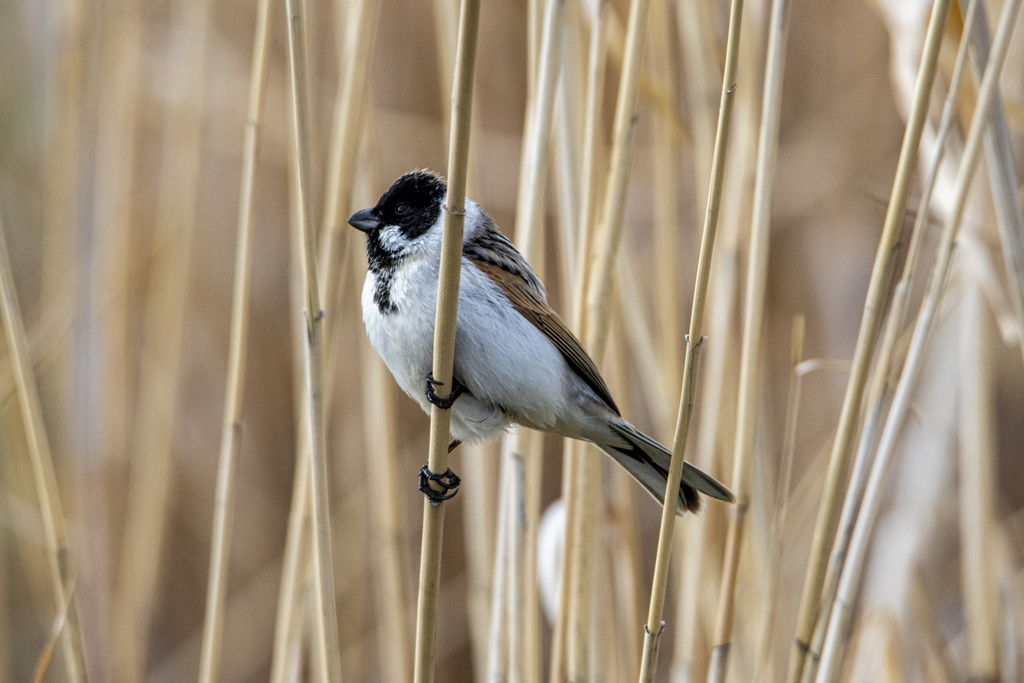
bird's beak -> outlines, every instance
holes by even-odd
[[[381,222],[373,213],[372,209],[364,209],[355,213],[348,219],[348,223],[353,227],[359,230],[367,233],[379,228],[381,226]]]

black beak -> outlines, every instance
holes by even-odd
[[[372,209],[364,209],[355,213],[348,219],[348,223],[353,227],[359,230],[367,233],[381,227],[381,222],[374,214]]]

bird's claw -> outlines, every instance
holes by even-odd
[[[428,462],[420,469],[418,489],[431,501],[432,505],[437,506],[443,501],[453,498],[457,493],[461,482],[460,477],[449,468],[444,474],[437,474],[430,471]],[[444,490],[438,491],[430,486],[429,481],[434,482]]]
[[[442,383],[434,379],[432,373],[428,373],[426,379],[425,394],[428,401],[432,404],[442,409],[447,410],[451,408],[457,398],[465,392],[466,387],[460,382],[456,378],[452,377],[452,389],[448,396],[442,398],[437,395],[434,390],[434,386],[441,386]]]

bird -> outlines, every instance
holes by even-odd
[[[451,393],[446,397],[436,396],[432,370],[434,330],[447,185],[441,174],[417,169],[398,178],[373,207],[354,212],[347,223],[366,234],[368,269],[360,301],[367,336],[400,387],[429,414],[432,403],[451,410],[450,429],[454,444],[495,438],[514,424],[593,443],[622,466],[663,505],[671,452],[624,419],[596,365],[575,336],[548,303],[545,287],[523,256],[501,232],[483,206],[466,198],[464,231]],[[676,514],[701,510],[700,492],[727,503],[736,501],[729,488],[687,462],[683,465]],[[436,481],[443,475],[431,474],[423,468],[420,489],[431,495],[422,478],[425,474]]]

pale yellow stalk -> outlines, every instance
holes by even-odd
[[[703,340],[701,336],[711,262],[721,202],[725,163],[736,84],[736,74],[743,1],[733,0],[730,9],[730,20],[718,126],[716,136],[712,170],[689,329],[684,359],[680,403],[663,508],[648,617],[639,679],[641,683],[653,683],[657,670],[659,644],[664,624],[662,620],[670,557],[675,525],[677,493],[681,477],[692,412],[696,373],[695,364]]]
[[[444,397],[451,390],[456,321],[459,291],[470,124],[480,5],[478,0],[463,0],[459,24],[459,39],[455,70],[448,168],[448,180],[433,348],[433,376],[439,384],[437,394]],[[445,502],[435,504],[425,497],[423,507],[423,520],[414,666],[414,683],[429,683],[434,680],[436,626]],[[432,405],[428,470],[443,475],[447,470],[450,411]]]
[[[936,0],[928,27],[911,111],[906,128],[889,204],[873,268],[853,358],[853,368],[848,382],[831,455],[824,493],[817,519],[801,598],[795,639],[791,654],[787,682],[796,683],[800,679],[820,608],[820,596],[828,559],[841,513],[861,405],[871,363],[882,326],[885,304],[898,256],[898,243],[918,158],[918,151],[929,105],[943,29],[951,0]]]
[[[789,0],[773,0],[770,19],[752,220],[747,272],[738,406],[733,471],[733,491],[736,497],[729,524],[714,635],[714,648],[708,674],[708,683],[722,683],[726,677],[733,626],[737,575],[749,505],[757,418],[758,370],[767,283],[771,211],[774,188],[786,48],[788,37]]]
[[[219,666],[230,547],[235,481],[235,464],[242,440],[242,413],[252,255],[252,229],[257,155],[267,69],[270,0],[260,0],[257,10],[256,26],[250,80],[250,88],[243,154],[242,185],[240,195],[230,335],[227,384],[219,460],[210,561],[199,675],[199,683],[215,683]]]
[[[310,501],[312,506],[314,570],[316,574],[317,602],[317,646],[322,658],[320,674],[327,683],[341,683],[341,669],[330,532],[329,479],[327,470],[326,439],[323,397],[323,376],[322,353],[323,315],[317,269],[315,230],[313,226],[314,214],[312,207],[307,75],[305,51],[304,0],[287,0],[288,36],[294,150],[296,157],[296,173],[298,220],[295,228],[302,234],[301,275],[305,297],[306,342],[303,346],[304,389],[309,401],[308,420],[299,428],[307,430],[311,455],[311,468],[306,476],[311,476]]]
[[[940,304],[969,190],[980,153],[983,135],[1009,45],[1013,25],[1020,8],[1021,0],[1009,0],[1004,6],[993,48],[993,53],[978,91],[978,102],[974,112],[963,156],[954,186],[953,205],[944,225],[937,258],[915,326],[910,348],[881,438],[878,450],[850,544],[849,554],[843,568],[836,600],[833,606],[816,682],[825,683],[836,678],[856,589],[859,584],[871,534],[880,505],[882,485],[902,427],[909,412],[912,393],[921,368],[925,347]]]
[[[121,682],[143,680],[147,662],[148,638],[157,600],[169,498],[173,479],[174,430],[193,236],[195,231],[202,155],[205,74],[209,23],[209,0],[178,4],[183,25],[169,47],[176,83],[163,114],[159,177],[152,249],[135,416],[135,429],[132,436],[127,524],[119,571],[119,588],[113,608],[114,678]]]
[[[28,355],[28,345],[23,321],[16,297],[6,238],[0,223],[0,312],[14,376],[38,501],[47,552],[49,575],[57,614],[67,614],[67,624],[62,641],[66,674],[72,683],[88,681],[88,677],[77,610],[69,590],[73,582],[65,520],[51,451],[43,419],[36,381]]]

